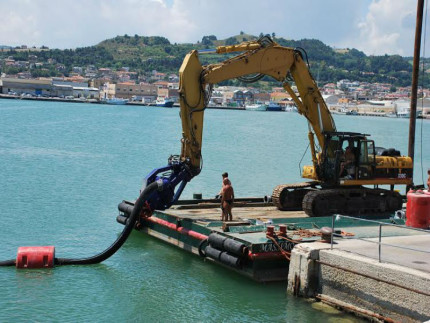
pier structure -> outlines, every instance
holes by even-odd
[[[317,242],[306,244],[299,244],[292,250],[288,276],[288,292],[298,296],[318,299],[330,305],[371,318],[389,322],[400,321],[426,321],[430,319],[430,245],[430,232],[417,232],[410,235],[403,235],[399,232],[387,237],[376,237],[364,239],[335,239],[333,244]],[[356,227],[355,232],[361,230]]]

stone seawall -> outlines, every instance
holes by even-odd
[[[298,244],[292,252],[288,278],[288,292],[305,297],[314,297],[345,309],[354,311],[368,317],[398,321],[425,321],[430,319],[430,273],[398,265],[386,263],[380,263],[376,260],[349,252],[335,249],[331,250],[329,244],[320,243]],[[400,258],[402,252],[398,252]]]

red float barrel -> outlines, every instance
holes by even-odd
[[[17,268],[50,268],[54,267],[55,250],[55,246],[28,246],[26,247],[19,247],[17,252],[16,265]]]
[[[417,228],[428,229],[430,226],[430,191],[412,191],[412,190],[407,193],[406,219],[406,225]]]

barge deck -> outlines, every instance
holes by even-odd
[[[321,227],[331,227],[332,217],[310,217],[302,211],[280,211],[271,203],[266,201],[262,198],[241,198],[236,200],[233,212],[233,222],[222,222],[219,200],[182,200],[166,211],[156,211],[149,217],[142,217],[136,225],[136,229],[194,254],[204,257],[208,260],[227,267],[254,280],[259,282],[280,281],[287,280],[288,276],[289,261],[292,249],[298,244],[327,241],[327,236],[323,237]],[[336,226],[336,236],[353,236],[352,228],[356,223],[347,219],[340,219]],[[134,206],[134,201],[124,201],[119,205],[120,213],[117,219],[119,223],[125,223],[128,210]]]

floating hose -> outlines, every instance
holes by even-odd
[[[16,261],[15,259],[11,259],[13,260],[0,261],[0,266],[15,266]]]
[[[119,236],[114,243],[102,252],[91,257],[74,259],[72,258],[55,258],[55,265],[83,265],[94,264],[99,263],[107,259],[115,253],[122,246],[129,236],[133,229],[137,220],[138,220],[141,212],[152,193],[157,190],[158,186],[157,181],[147,186],[143,191],[137,200],[131,213],[126,222],[123,230]],[[0,266],[16,266],[16,260],[12,259],[14,260],[0,261]]]

